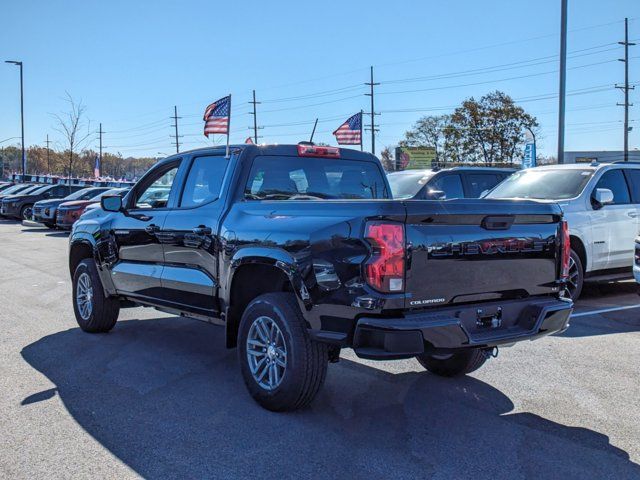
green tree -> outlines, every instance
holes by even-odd
[[[456,109],[451,117],[446,134],[451,147],[457,156],[469,161],[481,161],[488,165],[498,162],[507,162],[512,163],[523,156],[524,132],[525,128],[537,129],[538,125],[536,118],[525,112],[523,108],[516,105],[512,98],[500,91],[495,91],[483,96],[478,102],[472,97],[464,101],[462,105]]]
[[[449,115],[440,115],[438,116],[425,116],[421,118],[413,125],[412,129],[405,133],[405,139],[400,142],[400,146],[429,147],[435,148],[436,160],[444,160],[443,156],[445,149],[445,144],[446,140],[444,132],[450,121]]]

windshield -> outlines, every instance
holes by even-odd
[[[414,172],[397,172],[391,173],[387,176],[392,192],[393,198],[400,199],[406,199],[414,197],[435,173],[431,171],[416,171]]]
[[[340,159],[312,158],[269,156],[257,156],[254,161],[245,190],[245,198],[255,200],[312,200],[335,199],[376,199],[389,198],[383,172],[375,162]]]
[[[23,184],[18,184],[1,191],[2,195],[7,195],[13,193],[17,193],[26,189],[34,186],[30,186]]]
[[[128,189],[120,188],[116,188],[100,192],[99,194],[90,198],[90,200],[94,201],[98,201],[103,197],[101,196],[110,195],[118,195],[122,197],[123,196],[127,193]]]
[[[567,199],[579,196],[593,174],[593,169],[546,169],[542,170],[530,169],[515,173],[492,190],[485,198],[513,198],[555,200]]]
[[[88,188],[84,189],[78,190],[63,198],[65,201],[78,200],[83,200],[91,198],[101,191],[101,190],[94,188]]]

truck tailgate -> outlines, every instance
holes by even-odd
[[[463,199],[446,201],[407,201],[406,237],[409,253],[406,277],[407,308],[418,308],[455,303],[477,302],[549,294],[558,291],[560,252],[559,226],[561,211],[558,205],[529,201],[491,200],[472,200]]]

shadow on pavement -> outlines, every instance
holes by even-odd
[[[110,334],[88,335],[75,328],[45,337],[22,349],[24,359],[53,382],[56,388],[30,394],[21,404],[30,409],[58,394],[73,418],[106,448],[143,477],[210,478],[250,477],[289,478],[329,477],[340,478],[427,478],[436,474],[444,478],[493,478],[640,477],[640,467],[630,461],[627,453],[611,445],[606,435],[588,429],[566,426],[530,413],[510,413],[514,407],[512,401],[493,386],[473,378],[443,379],[424,372],[390,373],[344,359],[338,365],[331,365],[326,385],[310,409],[290,414],[276,414],[261,409],[246,393],[238,368],[235,351],[224,350],[224,330],[194,320],[173,318],[121,321]]]

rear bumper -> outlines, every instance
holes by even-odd
[[[474,347],[488,348],[537,338],[566,330],[573,307],[572,302],[547,298],[540,298],[458,306],[412,314],[399,318],[379,318],[363,317],[358,320],[353,339],[353,348],[358,357],[374,359],[390,359],[409,358],[430,351],[443,351]],[[487,319],[496,318],[494,325],[487,326]]]

